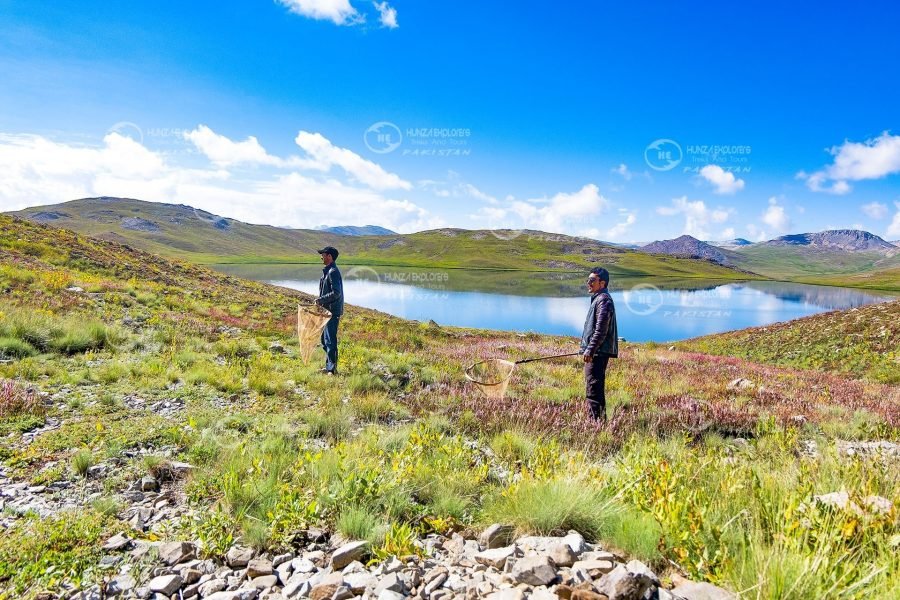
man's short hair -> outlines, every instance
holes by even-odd
[[[610,280],[610,276],[609,272],[604,268],[600,267],[596,267],[591,269],[590,273],[597,275],[600,280],[605,282],[608,286]]]

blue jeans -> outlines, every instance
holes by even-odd
[[[323,329],[321,340],[322,345],[326,353],[326,371],[332,372],[336,371],[338,355],[338,347],[337,332],[340,317],[332,316]]]

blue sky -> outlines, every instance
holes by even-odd
[[[858,226],[890,239],[900,239],[900,81],[896,74],[900,40],[890,29],[900,12],[892,3],[817,3],[815,10],[760,1],[751,5],[583,2],[552,6],[544,2],[291,0],[232,3],[192,2],[0,2],[0,211],[94,195],[116,195],[183,203],[244,220],[296,227],[372,223],[406,231],[449,225],[469,228],[528,227],[619,241],[647,241],[689,233],[706,239],[774,237],[786,233]]]

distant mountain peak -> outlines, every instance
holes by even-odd
[[[887,255],[894,255],[897,251],[897,247],[878,236],[867,231],[851,229],[840,229],[838,230],[828,230],[814,233],[792,234],[786,235],[761,243],[761,245],[774,247],[795,246],[804,246],[814,248],[841,250],[849,252],[876,252]]]
[[[323,231],[340,235],[355,236],[380,235],[395,235],[398,233],[383,227],[374,225],[356,226],[345,225],[347,226],[332,226],[328,227],[324,226],[316,229]]]
[[[709,260],[722,265],[731,265],[730,259],[722,250],[712,245],[686,234],[674,239],[656,241],[641,247],[640,251],[649,253],[664,254],[681,257]]]

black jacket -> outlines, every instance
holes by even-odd
[[[323,272],[319,282],[319,298],[315,301],[333,314],[332,315],[338,317],[342,315],[344,302],[342,280],[341,274],[336,264],[332,264],[323,268]]]
[[[581,342],[581,353],[588,353],[592,356],[601,356],[618,357],[618,343],[617,326],[614,302],[606,289],[605,289],[591,296],[591,304],[586,317]]]

